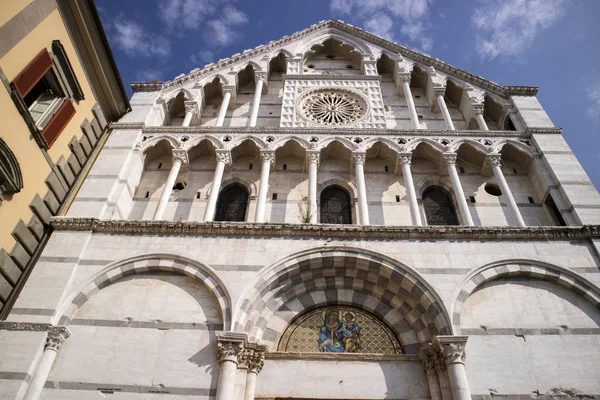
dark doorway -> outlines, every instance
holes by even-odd
[[[428,226],[429,225],[458,225],[458,219],[450,196],[444,189],[434,186],[425,190],[423,194],[423,204]]]
[[[326,224],[352,224],[352,218],[350,196],[346,190],[339,186],[334,185],[328,187],[321,192],[320,201],[320,222]]]
[[[233,221],[244,222],[246,218],[246,210],[247,210],[249,194],[245,187],[239,184],[235,183],[226,187],[220,192],[217,203],[217,207],[215,221]]]

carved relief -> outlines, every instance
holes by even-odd
[[[50,349],[58,352],[64,340],[68,338],[72,334],[67,327],[59,326],[50,326],[48,330],[45,347],[45,349]]]

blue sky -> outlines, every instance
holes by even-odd
[[[319,21],[331,18],[339,19],[404,45],[427,53],[455,66],[503,85],[527,85],[540,87],[538,98],[556,125],[563,128],[564,136],[596,186],[600,187],[600,29],[600,1],[596,0],[282,0],[95,0],[128,92],[130,81],[169,80],[182,73],[293,33]]]

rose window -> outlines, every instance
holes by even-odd
[[[300,102],[300,109],[303,116],[309,120],[318,124],[325,125],[344,125],[352,123],[360,119],[366,114],[367,108],[366,102],[359,96],[351,92],[332,90],[320,90],[311,92],[302,98]]]

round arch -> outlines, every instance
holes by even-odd
[[[164,99],[165,103],[167,104],[181,93],[183,93],[184,96],[184,100],[187,101],[194,100],[195,96],[188,89],[184,88],[177,88],[167,93],[163,94],[160,98]]]
[[[451,143],[448,149],[452,152],[457,152],[460,148],[462,146],[466,144],[471,146],[477,151],[484,155],[488,153],[489,149],[485,145],[480,142],[476,140],[467,138],[462,138],[464,139],[459,139]]]
[[[215,148],[216,149],[223,149],[224,147],[223,143],[217,138],[213,136],[209,135],[204,135],[197,137],[193,137],[185,147],[187,151],[189,151],[200,144],[201,142],[206,140],[210,142]]]
[[[455,332],[459,332],[462,307],[470,295],[479,287],[485,283],[504,277],[528,277],[556,283],[580,295],[600,310],[600,288],[586,279],[567,269],[540,261],[515,259],[513,260],[505,260],[491,263],[475,269],[468,273],[459,288],[452,301],[452,324]]]
[[[386,256],[367,250],[343,246],[330,246],[320,249],[310,249],[294,254],[263,269],[240,298],[234,313],[234,330],[247,332],[251,340],[260,341],[274,349],[289,322],[301,312],[326,304],[341,304],[363,307],[385,321],[400,339],[406,353],[415,354],[422,344],[429,342],[437,335],[452,334],[452,328],[446,308],[435,290],[415,271]]]
[[[257,196],[257,187],[256,183],[247,180],[236,176],[237,177],[233,177],[226,179],[224,179],[221,184],[221,190],[226,187],[232,184],[238,184],[244,187],[248,192],[250,196]],[[211,183],[207,192],[210,193],[212,189],[212,183]]]
[[[406,151],[411,151],[415,150],[418,145],[422,143],[424,143],[430,145],[434,150],[439,152],[441,153],[445,151],[445,146],[438,142],[432,139],[428,138],[416,138],[418,139],[411,140],[406,146]]]
[[[521,152],[533,160],[536,154],[535,150],[531,147],[524,143],[518,140],[510,139],[502,139],[493,144],[492,152],[500,153],[505,146],[509,145],[513,147],[517,150]]]
[[[283,53],[286,58],[293,58],[294,56],[291,52],[284,48],[282,48],[269,54],[268,57],[269,61],[276,57],[280,54]]]
[[[283,147],[284,145],[290,141],[294,141],[297,143],[306,150],[308,150],[311,148],[310,144],[306,139],[296,136],[286,136],[275,140],[272,145],[272,149],[276,150]]]
[[[205,285],[215,296],[220,306],[225,331],[231,327],[232,316],[231,297],[225,285],[218,277],[215,271],[206,265],[188,258],[170,254],[157,253],[155,254],[147,254],[130,258],[112,263],[94,275],[82,284],[79,289],[66,299],[56,315],[60,325],[68,325],[79,308],[92,297],[95,293],[127,276],[135,274],[142,274],[154,271],[164,271],[177,273],[194,278]]]
[[[211,83],[216,79],[218,79],[222,85],[229,85],[230,83],[229,79],[227,79],[224,75],[220,74],[215,74],[207,77],[201,80],[200,84],[203,88],[207,85]]]
[[[373,146],[378,143],[380,143],[384,144],[392,150],[397,152],[398,153],[402,152],[400,147],[397,143],[390,139],[382,137],[376,137],[374,138],[370,138],[366,140],[363,142],[362,147],[365,151],[369,149]]]
[[[243,143],[244,141],[249,140],[255,143],[257,147],[261,150],[265,149],[268,147],[266,143],[260,138],[256,136],[250,135],[247,135],[237,138],[228,146],[229,150],[233,150],[234,149]]]
[[[343,145],[345,147],[352,152],[356,150],[356,146],[351,141],[347,139],[342,137],[334,136],[335,137],[325,138],[319,142],[319,145],[318,150],[322,150],[324,149],[330,144],[336,141]]]
[[[168,135],[160,135],[162,136],[153,137],[142,143],[141,147],[140,147],[139,151],[145,156],[146,152],[160,144],[162,142],[166,142],[170,146],[171,150],[174,150],[180,148],[180,144],[178,139],[176,137]]]

